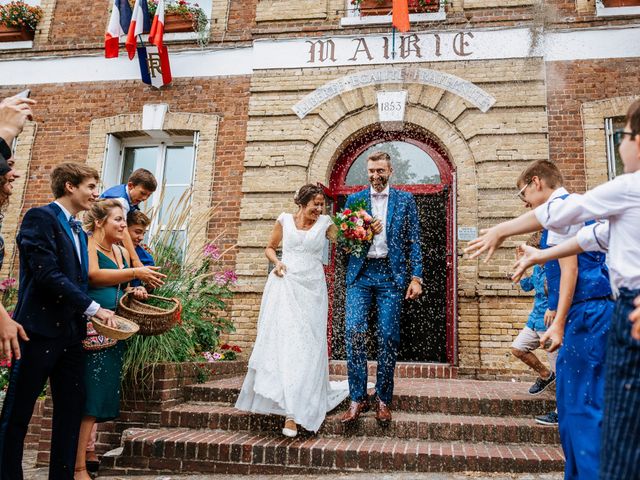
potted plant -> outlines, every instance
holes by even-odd
[[[361,16],[383,15],[387,15],[391,14],[393,6],[393,0],[351,0],[351,4],[359,10]],[[441,0],[408,0],[409,13],[420,13],[437,12],[442,4],[446,3]]]
[[[43,16],[43,11],[41,7],[29,5],[22,1],[12,1],[8,3],[0,6],[0,42],[6,42],[30,40],[34,38],[36,26]]]
[[[192,4],[185,0],[175,0],[165,3],[165,16],[164,33],[189,32],[196,32],[202,37],[208,37],[208,19],[206,13],[202,10],[196,2]],[[148,0],[148,7],[150,15],[153,17],[157,8],[157,0]]]

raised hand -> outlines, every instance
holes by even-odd
[[[633,322],[631,333],[632,337],[637,340],[640,340],[640,295],[634,299],[634,305],[637,307],[633,311],[629,316],[630,321]]]
[[[479,236],[475,239],[470,241],[464,251],[465,254],[470,254],[470,259],[476,258],[486,252],[485,263],[490,260],[497,248],[499,248],[506,238],[501,232],[500,225],[497,225],[488,229],[482,229]]]
[[[530,246],[523,244],[517,247],[517,260],[513,266],[514,271],[511,278],[513,282],[518,282],[522,277],[528,268],[536,264],[540,263],[539,258],[540,250]]]
[[[32,117],[31,105],[37,103],[31,99],[14,96],[6,98],[0,102],[0,136],[5,140],[7,144],[11,144],[13,140],[22,130],[26,121]]]
[[[159,272],[160,267],[154,266],[143,266],[134,268],[135,276],[134,278],[140,280],[150,287],[153,288],[157,288],[164,284],[163,278],[166,278],[166,275]]]

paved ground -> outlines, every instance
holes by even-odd
[[[562,474],[528,474],[518,475],[466,473],[449,474],[449,473],[376,474],[365,474],[308,475],[295,476],[289,475],[282,476],[250,475],[169,475],[98,477],[101,480],[277,480],[309,480],[313,479],[330,480],[559,480],[563,478]],[[25,478],[32,480],[47,480],[47,470],[42,468],[34,468],[36,454],[32,451],[26,451],[24,464],[25,470]]]

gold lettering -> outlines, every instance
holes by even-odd
[[[147,58],[147,64],[150,76],[153,78],[156,78],[156,71],[161,77],[162,72],[159,53],[148,53]]]

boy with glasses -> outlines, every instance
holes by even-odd
[[[625,128],[616,134],[625,174],[582,195],[572,195],[563,203],[549,204],[533,212],[485,231],[467,250],[476,250],[475,257],[484,251],[493,252],[508,236],[538,229],[542,225],[548,228],[561,229],[573,223],[590,219],[607,219],[583,228],[576,237],[551,249],[539,251],[525,247],[522,259],[517,262],[514,278],[518,278],[528,265],[586,251],[607,251],[612,285],[618,294],[606,356],[606,371],[600,478],[606,480],[640,479],[640,448],[637,443],[640,436],[640,391],[638,387],[638,373],[640,369],[640,307],[632,312],[634,306],[640,306],[640,249],[637,242],[640,237],[640,101],[636,101],[628,109]]]
[[[584,252],[544,263],[549,293],[549,309],[556,310],[555,320],[540,340],[542,346],[549,342],[548,351],[555,351],[562,345],[558,356],[556,370],[556,392],[560,437],[566,460],[565,479],[597,479],[599,473],[601,427],[603,414],[606,341],[613,310],[608,272],[605,262],[605,254],[597,252]],[[519,176],[517,183],[524,201],[538,214],[568,201],[569,193],[564,188],[562,174],[551,161],[536,161]],[[512,234],[510,227],[520,219],[515,219],[482,232],[479,238],[471,242],[465,252],[475,251],[473,259],[486,250],[491,255],[502,241],[490,242],[495,237],[502,239],[503,229]],[[560,231],[543,229],[540,247],[544,250],[572,239],[584,225],[584,220],[575,220]]]

